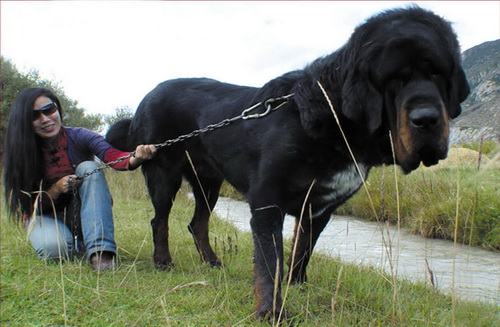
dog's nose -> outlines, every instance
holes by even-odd
[[[420,109],[415,109],[410,112],[409,116],[412,126],[420,130],[424,131],[428,131],[434,128],[439,122],[440,113],[437,109],[431,108],[418,108]]]

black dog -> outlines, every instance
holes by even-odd
[[[288,265],[291,281],[298,282],[306,281],[306,268],[316,242],[335,209],[355,193],[373,166],[396,163],[408,174],[422,163],[427,166],[435,164],[447,155],[450,120],[461,113],[460,103],[467,97],[469,90],[460,62],[460,50],[456,37],[449,23],[432,13],[416,7],[388,11],[375,16],[357,28],[346,45],[330,55],[318,59],[304,69],[288,73],[269,82],[261,88],[231,85],[208,79],[178,79],[161,83],[144,98],[133,119],[119,122],[112,127],[107,136],[109,142],[124,150],[132,150],[138,144],[159,143],[235,116],[256,103],[293,94],[289,101],[279,100],[268,108],[282,107],[259,119],[240,119],[225,127],[203,134],[159,151],[157,157],[142,166],[155,210],[152,226],[155,246],[154,257],[155,264],[163,268],[172,264],[168,246],[168,216],[183,176],[191,183],[196,201],[195,214],[189,226],[202,259],[215,267],[221,264],[209,243],[208,224],[210,213],[217,200],[221,183],[225,179],[246,196],[252,211],[251,225],[254,241],[254,284],[257,316],[263,317],[269,314],[279,316],[282,308],[280,286],[283,274],[283,256],[282,231],[284,215],[288,213],[296,217],[295,237]],[[338,118],[337,122],[319,83],[323,86]],[[346,144],[339,125],[345,134]],[[258,111],[266,110],[264,104]]]

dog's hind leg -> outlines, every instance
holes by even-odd
[[[210,216],[219,196],[219,192],[223,181],[222,177],[210,167],[203,166],[199,172],[193,171],[193,167],[189,167],[185,173],[186,178],[192,186],[193,193],[195,200],[195,210],[194,215],[188,227],[189,232],[192,234],[196,247],[202,260],[213,267],[220,267],[222,264],[213,250],[209,241],[209,222]]]
[[[154,250],[153,259],[155,264],[158,269],[167,269],[173,266],[172,260],[169,249],[168,235],[169,227],[168,219],[176,194],[180,187],[182,179],[182,171],[181,167],[173,167],[169,166],[162,157],[158,156],[155,159],[144,164],[142,168],[147,183],[148,191],[154,207],[155,215],[151,222],[154,245]]]
[[[291,251],[288,261],[289,271],[289,278],[292,283],[302,283],[307,280],[306,269],[316,243],[321,233],[329,221],[330,218],[330,214],[325,214],[311,219],[308,217],[296,218],[296,222]]]

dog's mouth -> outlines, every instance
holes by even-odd
[[[444,157],[443,156],[439,156],[433,151],[427,151],[425,148],[421,153],[422,163],[427,167],[438,164],[440,159],[444,159]]]
[[[400,162],[399,164],[404,174],[408,174],[419,167],[420,163],[420,161],[415,161],[411,162]]]
[[[398,162],[401,167],[406,175],[419,167],[421,163],[425,166],[428,167],[438,164],[440,160],[447,158],[447,147],[440,147],[436,148],[435,146],[425,145],[418,150],[415,155]]]

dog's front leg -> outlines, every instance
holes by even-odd
[[[284,216],[277,206],[266,206],[264,207],[252,208],[252,214],[251,225],[254,243],[254,289],[256,300],[256,314],[258,318],[278,319],[279,320],[286,319],[282,306],[281,291],[281,284],[283,276],[283,243],[282,236],[283,222]]]
[[[313,252],[314,247],[321,233],[329,221],[331,216],[330,210],[329,211],[315,218],[305,216],[303,217],[296,218],[296,222],[294,234],[290,256],[288,261],[289,271],[289,278],[292,283],[302,283],[307,281],[306,269]]]

